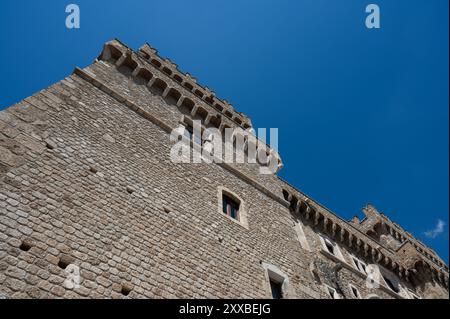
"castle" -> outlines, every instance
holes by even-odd
[[[334,299],[405,298],[448,298],[449,268],[435,252],[370,205],[364,208],[365,218],[346,221],[290,185],[275,174],[259,174],[255,164],[214,163],[184,164],[170,161],[170,131],[181,125],[188,130],[194,120],[201,121],[202,127],[252,129],[251,120],[202,85],[191,75],[181,72],[173,62],[159,56],[156,50],[146,43],[136,52],[116,39],[104,44],[103,51],[93,64],[83,69],[78,68],[67,78],[0,112],[0,298],[330,298]],[[187,144],[196,144],[195,137],[189,134]],[[277,156],[278,168],[282,167],[281,157]]]

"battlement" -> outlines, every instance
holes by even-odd
[[[364,208],[365,218],[346,221],[278,176],[255,173],[253,164],[239,166],[232,163],[179,163],[170,159],[174,130],[183,129],[180,144],[203,147],[194,134],[189,135],[194,120],[201,122],[201,130],[222,131],[229,127],[245,135],[245,147],[269,153],[279,168],[283,165],[277,153],[266,144],[256,142],[249,119],[215,96],[211,90],[198,84],[194,76],[180,71],[170,60],[159,57],[156,50],[146,43],[137,53],[116,39],[106,43],[98,59],[86,68],[75,68],[72,75],[0,112],[0,245],[0,295],[13,298],[271,298],[273,281],[281,283],[282,298],[397,298],[448,298],[448,268],[434,252],[370,205]],[[68,264],[79,269],[82,276],[79,289],[73,289],[55,278],[64,278]]]
[[[245,114],[236,111],[233,107],[227,100],[218,98],[213,90],[198,83],[196,78],[190,74],[179,70],[178,65],[174,63],[168,58],[164,58],[159,55],[157,50],[146,43],[135,52],[117,39],[106,43],[100,58],[108,58],[118,59],[124,54],[129,54],[134,53],[149,63],[155,68],[160,71],[168,77],[181,85],[184,89],[193,94],[232,121],[237,125],[245,129],[251,129],[252,125],[251,120]],[[139,68],[143,68],[138,63]]]
[[[376,235],[380,232],[380,228],[384,229],[385,233],[398,242],[402,246],[408,242],[410,243],[419,254],[430,262],[435,264],[435,265],[444,269],[448,272],[448,267],[437,255],[432,249],[428,247],[410,233],[394,222],[381,212],[379,212],[373,205],[369,204],[362,209],[366,217],[361,222],[354,222],[355,226],[367,233],[369,235]],[[396,248],[400,249],[401,247]]]
[[[267,157],[274,157],[276,165],[276,173],[284,166],[277,151],[269,145],[256,137],[250,119],[242,113],[236,112],[232,106],[225,100],[218,99],[213,91],[198,84],[196,79],[189,74],[179,71],[177,65],[166,58],[162,58],[157,54],[157,50],[145,43],[137,53],[116,39],[106,43],[98,59],[112,63],[117,67],[125,67],[129,69],[132,77],[143,79],[147,87],[156,89],[163,98],[172,98],[178,107],[188,113],[190,117],[200,119],[203,129],[207,127],[214,127],[223,132],[228,128],[236,127],[249,132],[251,136],[243,134],[244,145],[244,149],[248,149],[250,144],[256,143],[257,152],[265,152]],[[99,82],[82,71],[78,70],[85,77],[89,77],[92,82]],[[99,87],[107,87],[106,84],[96,83]],[[107,92],[112,89],[106,88]],[[242,134],[243,132],[234,134]]]
[[[372,205],[369,205],[362,210],[366,213],[366,218],[362,221],[356,218],[349,222],[344,220],[321,205],[315,202],[301,193],[294,189],[285,188],[283,191],[283,196],[289,203],[291,211],[295,214],[309,221],[315,228],[320,229],[338,242],[346,246],[350,250],[362,255],[366,258],[389,269],[395,273],[400,277],[409,281],[413,276],[417,275],[420,267],[424,268],[432,274],[433,278],[448,288],[448,266],[439,259],[431,255],[429,249],[421,248],[425,246],[409,234],[404,231],[400,232],[392,227],[388,228],[390,233],[397,238],[402,240],[396,248],[380,241],[378,237],[371,235],[377,231],[373,229],[379,226],[379,221],[387,219],[384,215],[380,214]],[[370,223],[371,227],[367,227]]]

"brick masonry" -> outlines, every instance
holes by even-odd
[[[340,298],[355,298],[350,285],[356,288],[362,298],[448,298],[448,267],[435,253],[370,205],[365,208],[366,220],[345,221],[275,175],[258,175],[255,165],[172,163],[169,158],[171,145],[168,132],[185,119],[200,119],[205,126],[213,124],[222,129],[226,127],[251,127],[251,120],[206,88],[197,84],[195,78],[178,70],[170,60],[161,58],[147,43],[136,53],[116,39],[106,44],[100,57],[86,69],[78,69],[69,77],[0,112],[0,297],[7,298],[271,298],[269,278],[283,278],[283,298],[331,298],[328,287],[335,289]],[[236,222],[221,212],[220,198],[223,188],[240,198],[245,209],[246,224]],[[381,276],[378,285],[367,285],[367,275],[352,262],[352,254],[400,285],[396,293]],[[76,265],[80,275],[79,287],[70,288],[65,283],[72,265]],[[328,251],[320,235],[325,237],[338,248],[335,256]]]

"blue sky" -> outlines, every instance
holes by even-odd
[[[163,1],[99,1],[73,0],[81,9],[81,29],[71,31],[65,27],[65,7],[70,1],[4,1],[0,1],[0,67],[0,110],[69,75],[75,66],[83,67],[91,63],[100,52],[104,42],[116,37],[135,49],[146,41],[213,90],[222,98],[229,100],[237,110],[248,114],[256,127],[279,127],[279,150],[286,166],[279,175],[347,220],[360,212],[361,207],[369,202],[432,247],[448,262],[449,169],[448,16],[448,0],[339,0],[281,0],[227,1],[223,0]],[[381,7],[381,30],[365,29],[365,5],[375,3]]]

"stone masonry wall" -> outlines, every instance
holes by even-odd
[[[344,298],[353,298],[349,284],[355,285],[364,299],[374,294],[382,298],[401,298],[387,287],[367,288],[365,275],[356,270],[345,247],[340,248],[345,260],[338,260],[324,251],[316,228],[307,221],[296,218],[285,204],[268,196],[226,168],[215,164],[178,164],[170,162],[169,155],[171,145],[167,132],[79,76],[75,74],[0,113],[0,295],[12,298],[271,298],[264,264],[274,265],[290,279],[286,298],[330,298],[324,286],[336,287]],[[129,84],[113,64],[97,62],[86,69],[116,89],[124,92],[170,126],[176,126],[181,115],[176,108],[137,83]],[[248,224],[247,228],[223,214],[218,206],[219,191],[222,187],[242,198]],[[64,284],[68,264],[79,266],[81,278],[80,288],[68,289]],[[283,182],[274,176],[258,180],[282,199]],[[295,230],[300,221],[309,249],[303,247]],[[414,290],[410,283],[403,282],[404,286]],[[345,264],[336,272],[336,264]]]

